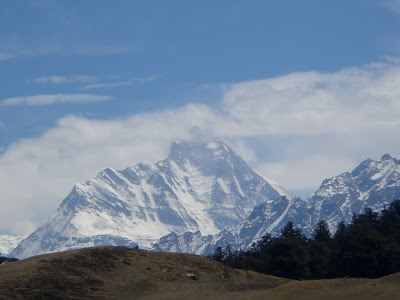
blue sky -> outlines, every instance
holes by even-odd
[[[159,160],[166,156],[172,139],[193,138],[193,132],[199,131],[208,136],[219,136],[229,143],[261,174],[278,182],[294,194],[305,196],[315,190],[323,179],[349,170],[368,157],[375,159],[388,152],[396,157],[400,156],[398,125],[400,86],[400,0],[297,1],[266,1],[0,1],[0,186],[3,196],[2,201],[16,204],[0,214],[0,233],[25,233],[31,231],[55,210],[74,184],[94,176],[104,167],[122,168],[142,160]],[[18,217],[10,211],[18,211]]]

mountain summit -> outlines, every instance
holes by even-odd
[[[377,161],[369,159],[364,161],[351,172],[347,172],[323,181],[320,187],[308,200],[309,206],[314,208],[312,218],[315,221],[323,219],[327,221],[331,229],[335,230],[337,225],[341,221],[350,221],[354,213],[359,214],[363,212],[366,207],[371,208],[376,211],[380,211],[387,207],[391,202],[400,198],[400,160],[393,158],[388,154],[384,154],[381,159]]]
[[[70,193],[47,223],[41,226],[20,244],[10,255],[19,258],[76,248],[100,245],[114,245],[150,247],[160,238],[171,233],[180,234],[187,232],[198,232],[203,236],[216,234],[224,230],[232,230],[241,224],[250,214],[255,206],[288,194],[281,188],[276,188],[249,167],[239,155],[219,139],[210,139],[203,141],[182,141],[173,143],[168,158],[155,163],[140,163],[119,171],[108,168],[103,170],[94,178],[82,184],[76,184]]]

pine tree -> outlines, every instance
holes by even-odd
[[[306,237],[302,234],[302,230],[299,228],[295,228],[293,222],[288,222],[287,225],[285,225],[281,231],[281,237],[285,239],[295,238],[298,239],[303,239]]]
[[[318,222],[315,229],[313,235],[312,233],[312,238],[314,241],[321,242],[327,242],[332,239],[332,236],[329,230],[329,227],[325,220],[321,220],[323,221]]]

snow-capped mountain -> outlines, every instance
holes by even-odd
[[[3,234],[5,235],[0,235],[0,252],[1,256],[8,256],[8,255],[21,241],[22,240],[28,236],[24,235],[13,235]]]
[[[400,160],[393,158],[389,154],[385,154],[379,161],[368,159],[364,161],[350,173],[345,173],[323,181],[320,187],[308,200],[308,206],[313,208],[311,219],[315,224],[319,220],[324,220],[328,222],[330,228],[334,231],[341,220],[350,221],[354,212],[358,214],[363,212],[365,208],[369,207],[376,211],[380,211],[390,204],[394,200],[400,199]]]
[[[290,221],[302,228],[304,234],[310,236],[316,223],[322,220],[327,221],[331,231],[335,232],[339,221],[350,222],[354,213],[358,214],[363,212],[368,207],[379,212],[395,200],[400,199],[400,161],[386,154],[378,161],[368,159],[363,162],[351,172],[347,172],[323,181],[319,189],[305,201],[298,198],[287,198],[283,196],[279,198],[266,201],[254,207],[252,212],[247,219],[234,230],[221,232],[217,235],[204,237],[199,237],[199,233],[187,233],[181,236],[170,234],[160,239],[153,249],[157,250],[194,253],[204,255],[210,254],[210,249],[214,250],[219,246],[225,247],[230,244],[233,249],[247,249],[261,237],[267,234],[278,235],[283,227]]]
[[[248,249],[254,242],[267,233],[278,234],[281,228],[289,221],[296,223],[303,222],[304,219],[308,219],[310,215],[308,211],[304,211],[305,206],[304,201],[299,198],[292,198],[288,199],[285,195],[273,200],[269,200],[260,204],[255,207],[247,219],[235,229],[230,231],[226,230],[222,231],[216,235],[202,236],[197,232],[196,233],[188,232],[182,235],[172,233],[162,238],[154,245],[153,250],[159,251],[178,252],[187,252],[202,255],[209,255],[216,247],[229,245],[234,249]]]
[[[185,252],[208,255],[217,247],[231,245],[233,249],[246,249],[265,234],[277,235],[285,224],[290,221],[300,226],[306,235],[310,235],[316,223],[321,220],[327,221],[333,233],[340,221],[350,222],[353,213],[361,213],[367,206],[379,211],[396,199],[400,199],[400,161],[387,154],[378,161],[367,159],[353,170],[323,181],[319,189],[306,200],[293,197],[279,186],[269,182],[255,172],[228,146],[219,140],[208,140],[199,142],[173,142],[168,158],[155,163],[139,163],[120,171],[105,169],[94,178],[83,184],[77,184],[49,221],[20,243],[10,256],[22,258],[39,254],[98,245],[114,245],[135,246],[162,251]]]
[[[96,245],[118,245],[133,246],[137,244],[144,248],[149,248],[160,238],[169,234],[179,235],[189,232],[204,236],[213,236],[223,231],[232,230],[241,224],[250,214],[255,206],[289,194],[280,187],[274,187],[249,167],[239,155],[218,139],[196,142],[183,141],[173,143],[168,158],[155,163],[140,163],[119,171],[108,168],[99,173],[96,177],[82,184],[77,184],[52,217],[21,243],[10,255],[19,258],[23,258],[40,254]]]

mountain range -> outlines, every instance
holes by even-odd
[[[26,239],[22,241],[10,255],[20,258],[46,253],[98,245],[116,245],[133,246],[138,245],[142,248],[149,248],[162,237],[170,233],[181,234],[188,232],[200,232],[202,236],[218,234],[222,230],[232,230],[241,224],[249,215],[255,206],[288,194],[281,187],[272,185],[248,166],[240,156],[222,141],[216,139],[199,142],[174,142],[167,158],[155,163],[140,163],[119,171],[108,168],[103,170],[94,178],[82,184],[77,184],[48,222],[39,228]]]
[[[277,234],[289,220],[302,227],[306,235],[311,234],[313,228],[319,220],[326,220],[333,232],[340,221],[350,221],[353,213],[360,213],[368,206],[378,211],[400,196],[400,161],[385,154],[379,161],[367,159],[351,172],[324,180],[319,189],[306,200],[291,196],[287,191],[278,185],[271,183],[251,169],[237,153],[219,139],[210,139],[202,141],[180,141],[172,144],[170,153],[166,159],[153,163],[139,163],[120,171],[107,168],[85,183],[76,185],[51,218],[25,239],[9,255],[20,258],[77,248],[102,245],[118,245],[163,251],[195,253],[204,255],[209,254],[217,247],[230,245],[235,249],[246,249],[266,233]]]
[[[297,197],[293,198],[282,197],[264,202],[255,207],[247,219],[234,230],[221,232],[217,235],[200,238],[198,233],[187,233],[183,235],[170,234],[162,239],[155,245],[154,249],[159,251],[186,252],[207,255],[211,249],[215,250],[216,247],[230,245],[232,249],[248,249],[255,242],[267,234],[278,235],[283,227],[290,221],[300,227],[306,236],[310,236],[318,222],[323,220],[327,222],[332,233],[336,231],[339,221],[350,222],[354,214],[362,213],[367,207],[379,212],[389,205],[393,200],[400,199],[400,161],[386,154],[378,161],[368,159],[364,161],[350,173],[347,172],[323,181],[319,189],[307,199],[303,200]]]

